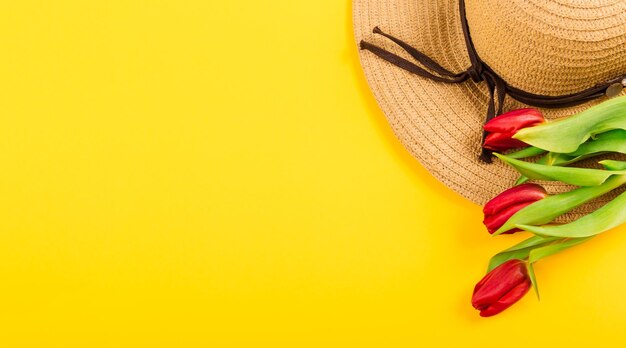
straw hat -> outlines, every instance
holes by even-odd
[[[464,7],[471,40],[480,59],[510,86],[530,93],[550,96],[576,93],[603,82],[626,77],[626,0],[465,0]],[[480,161],[482,130],[490,98],[489,89],[485,81],[476,82],[472,79],[456,84],[440,83],[408,72],[378,57],[370,51],[360,50],[361,64],[374,95],[398,138],[416,159],[444,184],[475,203],[482,204],[514,183],[518,174],[498,160],[489,165]],[[357,43],[365,40],[408,60],[412,57],[397,45],[384,37],[373,33],[375,27],[404,41],[452,72],[466,71],[471,64],[462,26],[459,0],[353,0],[354,29]],[[602,97],[578,106],[552,109],[539,108],[548,120],[563,117],[579,112],[608,98]],[[528,106],[508,96],[503,104],[503,112]],[[549,192],[558,192],[567,189],[562,183],[543,183]],[[569,216],[576,217],[595,207],[583,207]],[[596,205],[607,201],[611,197],[604,197]]]

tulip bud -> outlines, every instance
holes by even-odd
[[[521,129],[534,126],[545,122],[543,115],[539,110],[528,108],[510,111],[500,115],[492,119],[484,125],[484,129],[488,134],[485,138],[483,148],[498,151],[502,151],[510,149],[528,146],[527,144],[512,137]]]
[[[525,207],[548,196],[546,191],[541,185],[526,183],[506,190],[486,203],[483,209],[484,217],[483,223],[487,228],[490,234],[492,234],[505,224],[508,219],[520,210]],[[519,229],[513,229],[503,233],[509,234],[520,231]]]
[[[485,317],[496,315],[509,307],[522,298],[528,291],[532,287],[525,261],[514,259],[506,262],[500,265],[487,274],[475,287],[472,299],[472,304],[474,308],[480,311],[480,316]]]

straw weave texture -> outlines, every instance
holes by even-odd
[[[578,91],[626,73],[626,1],[622,0],[524,0],[466,0],[467,16],[471,34],[480,57],[511,85],[530,92],[556,95]],[[437,83],[411,74],[384,61],[365,51],[360,51],[361,63],[371,89],[397,137],[421,164],[444,184],[475,203],[482,204],[514,183],[518,173],[498,161],[487,165],[478,160],[484,118],[489,100],[487,84],[470,81],[460,84]],[[353,17],[356,43],[364,39],[408,59],[407,54],[390,42],[371,32],[375,26],[409,43],[452,71],[465,71],[470,65],[460,21],[458,0],[353,0]],[[605,99],[601,99],[577,107],[541,110],[549,120],[572,115]],[[606,202],[612,197],[605,196],[594,203],[569,214],[566,219],[575,218]],[[541,182],[550,193],[561,192],[570,187],[559,183]],[[507,97],[504,106],[504,111],[528,106]]]
[[[512,86],[537,94],[558,95],[573,93],[624,74],[626,70],[626,1],[559,1],[517,0],[510,1],[492,0],[469,1],[466,4],[467,17],[474,44],[482,59]]]

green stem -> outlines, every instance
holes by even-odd
[[[528,206],[522,209],[515,214],[499,229],[492,235],[495,236],[512,229],[519,225],[531,225],[535,226],[545,224],[583,204],[603,195],[621,186],[626,183],[626,175],[614,175],[606,180],[603,184],[596,186],[583,187],[567,192],[547,197]]]

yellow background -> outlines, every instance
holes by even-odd
[[[469,304],[473,286],[482,277],[489,256],[519,240],[521,236],[490,238],[482,227],[480,208],[460,198],[429,175],[396,141],[369,90],[360,69],[351,28],[351,1],[156,1],[4,1],[0,1],[0,316],[0,347],[422,347],[426,346],[527,347],[610,345],[626,338],[626,276],[626,229],[620,228],[579,247],[540,262],[536,269],[542,292],[541,303],[531,295],[498,317],[482,320]]]

